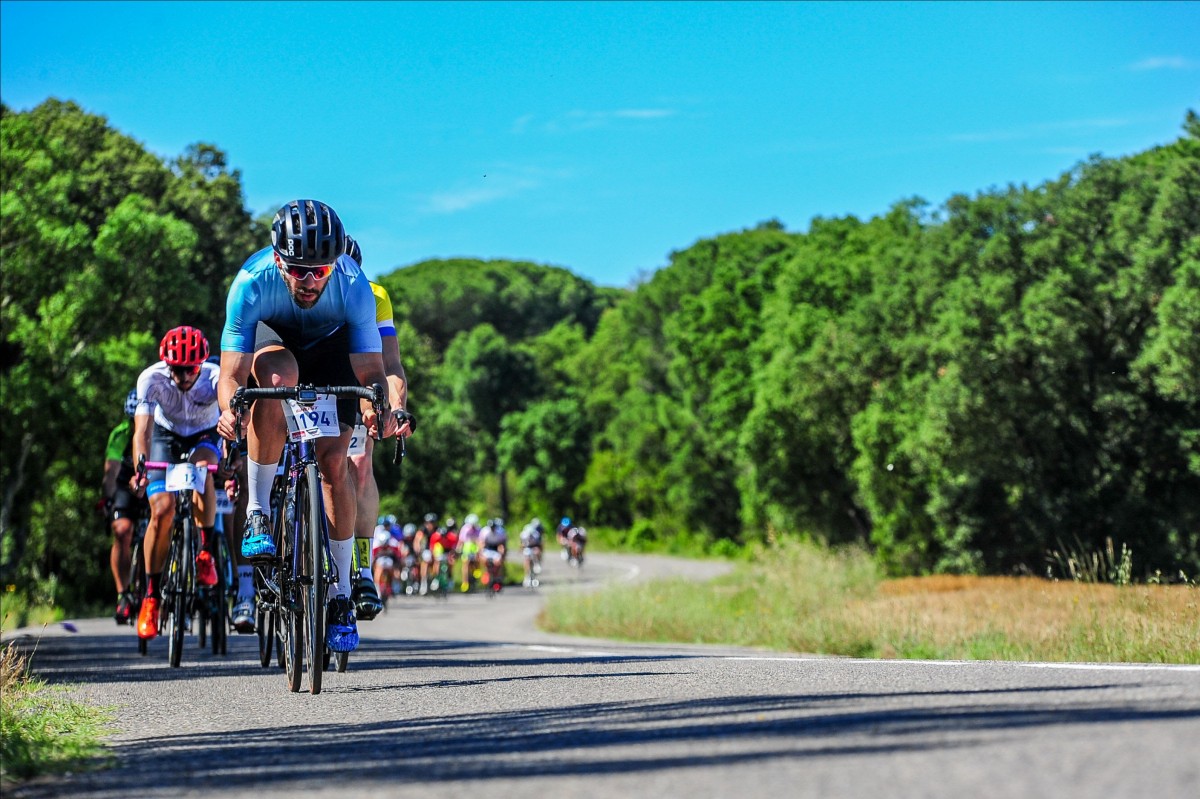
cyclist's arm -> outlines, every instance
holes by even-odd
[[[136,465],[141,457],[150,458],[151,430],[153,421],[153,415],[139,413],[134,418],[134,431],[132,439],[132,455],[133,461]]]
[[[354,372],[361,385],[368,386],[372,384],[388,385],[383,365],[383,360],[379,352],[351,352],[349,358]],[[382,410],[385,419],[383,438],[395,434],[397,426],[395,418],[390,411],[390,404],[386,396]],[[368,401],[362,400],[363,422],[373,435],[377,419],[375,411]]]
[[[398,338],[394,335],[385,335],[381,337],[382,343],[382,354],[389,391],[389,398],[392,409],[403,410],[407,408],[407,384],[406,375],[401,362],[398,343]]]
[[[102,487],[104,497],[113,497],[117,488],[117,478],[121,468],[121,460],[106,459]]]
[[[237,389],[245,386],[250,375],[254,354],[225,350],[220,355],[220,374],[217,387],[218,401],[221,413],[218,423],[218,434],[229,441],[237,437],[234,429],[235,415],[228,407]]]

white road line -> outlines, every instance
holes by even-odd
[[[1167,671],[1200,673],[1200,665],[1172,664],[1048,662],[995,661],[980,660],[966,661],[886,659],[819,657],[752,656],[712,655],[715,660],[738,661],[828,663],[832,661],[862,664],[956,667],[985,666],[1003,665],[1022,668],[1109,671]],[[571,653],[586,657],[621,657],[618,653],[553,646],[527,645],[523,648],[535,651],[570,654]]]

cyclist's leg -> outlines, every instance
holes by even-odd
[[[354,537],[357,503],[354,484],[349,475],[348,460],[345,456],[351,431],[345,426],[340,437],[324,437],[316,440],[316,456],[321,473],[324,504],[329,527],[330,542],[338,572],[338,581],[335,596],[350,596],[351,590]]]
[[[271,560],[275,553],[275,545],[270,533],[270,497],[276,471],[286,438],[283,410],[279,401],[256,402],[251,406],[246,434],[247,442],[247,474],[246,489],[248,493],[247,514],[240,551],[246,558]],[[260,332],[265,329],[270,335],[260,335],[251,369],[253,379],[256,386],[269,387],[295,386],[299,378],[299,369],[294,355],[278,343],[264,343],[279,340],[264,326],[260,324]]]
[[[354,481],[356,496],[355,547],[358,572],[354,580],[352,596],[360,617],[365,620],[373,618],[383,608],[375,577],[372,573],[371,554],[375,522],[380,506],[378,489],[373,472],[373,456],[374,440],[367,436],[365,443],[365,452],[349,457],[349,472]]]

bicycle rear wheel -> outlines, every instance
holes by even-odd
[[[301,539],[304,557],[303,561],[307,574],[303,584],[305,599],[305,646],[308,656],[309,687],[313,695],[320,693],[324,666],[326,610],[325,560],[326,556],[323,534],[324,511],[321,499],[320,478],[315,464],[308,464],[305,468],[304,478],[298,486],[297,499],[297,512],[301,513],[302,527]]]
[[[136,628],[145,594],[146,583],[144,557],[141,537],[135,533],[134,540],[130,549],[130,566],[126,585],[126,589],[130,597],[130,604],[131,608],[130,623]],[[145,656],[148,652],[147,639],[138,638],[138,645],[139,653]]]
[[[281,561],[279,575],[279,585],[282,592],[279,603],[280,655],[290,691],[296,692],[300,690],[303,672],[304,640],[303,587],[297,574],[293,573],[294,555],[297,543],[294,526],[285,522],[278,551]]]
[[[219,534],[213,533],[219,536],[213,547],[214,566],[219,581],[211,588],[210,605],[211,609],[210,616],[212,627],[212,654],[217,655],[226,655],[229,624],[229,594],[233,579],[231,571],[228,546],[223,533]]]
[[[276,634],[275,610],[259,606],[257,632],[259,645],[260,665],[266,669],[271,663],[272,651]]]

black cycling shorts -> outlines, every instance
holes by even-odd
[[[360,386],[359,381],[350,362],[349,330],[345,325],[325,338],[304,348],[301,343],[259,321],[256,331],[255,352],[269,346],[282,346],[290,351],[296,359],[299,369],[299,383],[317,386]],[[337,399],[337,411],[340,424],[345,430],[353,426],[360,407],[359,399],[352,397]],[[257,383],[252,376],[247,386],[257,388]]]
[[[152,429],[150,454],[148,460],[152,462],[182,463],[194,449],[207,450],[207,459],[209,463],[220,464],[221,440],[214,427],[186,436],[177,434],[155,423]],[[149,482],[146,493],[147,497],[165,491],[165,481],[166,471],[162,469],[151,469],[146,471]]]

